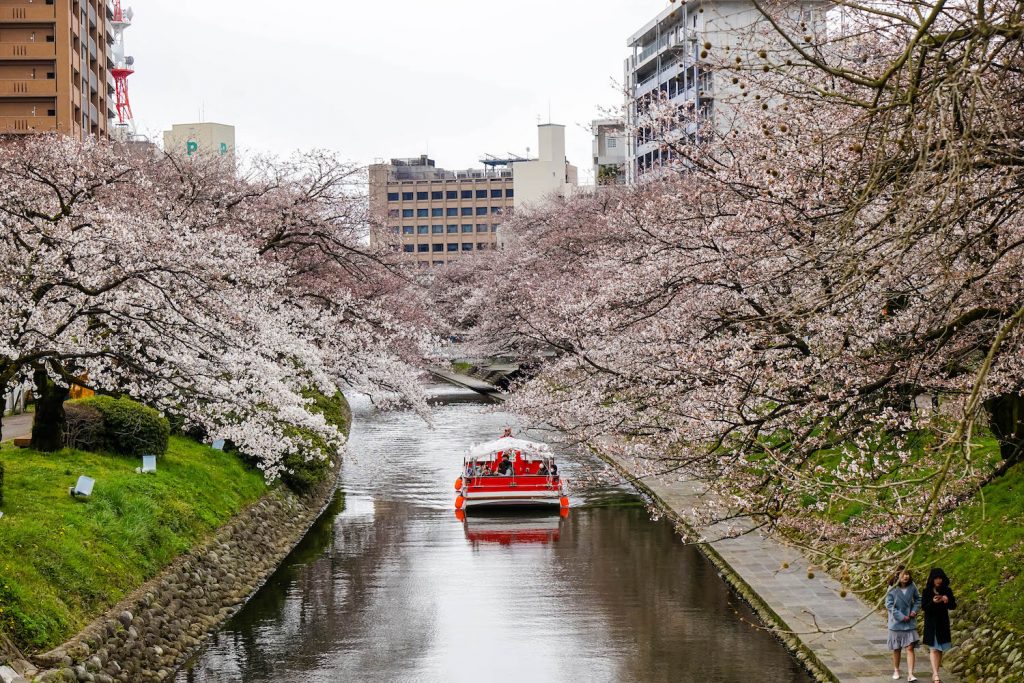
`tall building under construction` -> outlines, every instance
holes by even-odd
[[[111,50],[115,35],[113,24],[114,6],[106,0],[0,0],[0,135],[58,131],[83,139],[89,136],[107,136],[115,116],[115,80],[111,72],[115,67]]]

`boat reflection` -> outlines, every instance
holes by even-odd
[[[548,544],[558,541],[562,519],[568,516],[569,508],[524,516],[521,511],[502,513],[492,510],[485,515],[474,513],[467,515],[464,510],[456,510],[456,518],[463,522],[466,537],[473,547],[488,544],[510,545],[517,544]]]

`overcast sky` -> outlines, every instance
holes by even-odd
[[[536,152],[536,123],[547,122],[550,101],[551,121],[567,125],[567,155],[581,169],[581,181],[591,178],[589,121],[622,102],[615,85],[621,82],[627,37],[669,3],[665,0],[400,0],[363,2],[354,0],[121,0],[135,9],[134,25],[126,33],[126,52],[135,56],[137,73],[130,80],[130,95],[139,132],[156,135],[172,124],[202,120],[235,125],[239,150],[288,154],[298,149],[329,148],[361,163],[428,153],[445,168],[475,167],[483,154]]]

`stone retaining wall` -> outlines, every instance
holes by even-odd
[[[957,673],[968,683],[1019,683],[1024,680],[1024,637],[988,623],[988,611],[981,604],[961,605],[953,613],[954,617],[952,625],[954,647],[949,660],[950,668]]]
[[[332,475],[308,496],[299,497],[280,485],[219,530],[211,541],[178,560],[68,642],[51,651],[33,658],[33,662],[18,660],[11,663],[16,672],[35,681],[93,681],[97,683],[163,681],[172,679],[177,668],[263,585],[328,506],[334,496],[337,478]],[[27,678],[13,678],[20,683]]]

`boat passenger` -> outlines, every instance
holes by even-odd
[[[502,438],[510,438],[514,435],[512,433],[512,429],[510,426],[506,426],[502,435]]]
[[[549,470],[545,461],[541,461],[537,474],[540,476],[546,476],[549,474]]]
[[[498,468],[498,475],[510,476],[514,472],[513,465],[508,454],[505,454]]]
[[[549,472],[552,477],[557,478],[558,476],[558,468],[553,459],[551,463]]]

